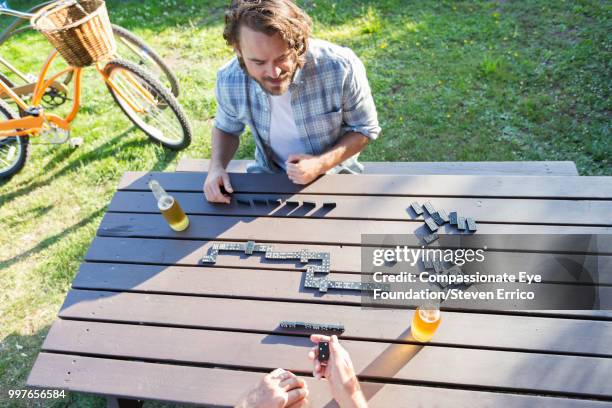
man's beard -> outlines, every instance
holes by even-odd
[[[291,82],[292,75],[288,72],[283,74],[278,78],[283,80],[279,84],[276,80],[275,83],[271,82],[266,78],[263,82],[256,80],[263,89],[268,93],[272,95],[281,95],[285,93],[288,89],[289,85]]]
[[[249,73],[247,68],[242,57],[238,57],[239,62],[241,67],[246,74],[251,78],[257,82],[262,88],[266,93],[277,96],[284,94],[287,90],[297,70],[298,65],[296,64],[292,72],[287,71],[280,74],[279,77],[284,80],[279,84],[275,84],[271,82],[272,78],[266,78],[262,81],[254,77]]]

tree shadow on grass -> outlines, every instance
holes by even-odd
[[[8,268],[9,267],[29,256],[41,252],[73,232],[85,226],[103,214],[106,209],[106,205],[94,211],[86,217],[81,219],[80,221],[65,229],[61,232],[46,238],[30,249],[1,262],[0,263],[0,269]]]
[[[156,158],[157,160],[155,164],[151,167],[151,171],[163,171],[167,169],[174,161],[180,152],[176,150],[163,149],[156,151]]]
[[[77,148],[68,147],[52,157],[42,168],[45,173],[51,171],[56,167],[62,162],[67,159],[74,154],[77,150]],[[126,134],[127,132],[122,133]]]
[[[55,207],[52,205],[40,205],[33,208],[27,209],[18,213],[15,220],[6,222],[6,226],[11,229],[21,223],[23,218],[30,220],[36,219],[41,217],[48,213],[48,212]]]
[[[54,180],[77,168],[92,162],[116,155],[117,148],[125,149],[126,148],[143,146],[148,142],[145,140],[132,140],[120,146],[116,146],[116,143],[135,129],[135,127],[132,127],[106,141],[96,149],[85,153],[75,158],[65,166],[56,172],[43,179],[38,178],[34,179],[28,184],[21,188],[13,192],[3,195],[0,204],[0,208],[4,204],[18,197],[26,195],[38,188],[43,187],[47,185]],[[10,183],[10,179],[0,184]]]

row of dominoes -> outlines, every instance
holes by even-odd
[[[361,291],[373,291],[377,289],[386,291],[390,291],[390,285],[386,284],[340,281],[330,280],[327,275],[323,277],[315,277],[314,273],[317,272],[313,266],[308,266],[304,282],[304,288],[315,288],[322,292],[326,292],[330,289],[350,290]]]
[[[322,265],[306,265],[305,288],[315,288],[322,292],[327,292],[328,288],[347,290],[363,290],[372,291],[376,289],[389,290],[388,285],[383,285],[359,282],[333,281],[328,278],[331,264],[331,260],[330,253],[324,252],[312,252],[306,249],[295,251],[277,252],[273,250],[273,246],[257,244],[253,241],[248,241],[245,243],[216,243],[212,245],[207,255],[203,256],[202,263],[215,263],[219,252],[223,250],[230,251],[242,251],[249,256],[255,252],[265,252],[265,259],[297,259],[302,263],[307,263],[311,260],[320,260]],[[326,275],[322,277],[315,277],[315,273],[322,273]]]
[[[261,198],[256,198],[250,199],[246,198],[236,197],[235,200],[238,205],[250,207],[259,205],[276,208],[283,205],[283,204],[289,207],[307,207],[314,208],[317,206],[317,202],[308,201],[290,200]],[[322,207],[327,209],[331,209],[335,208],[337,204],[334,202],[323,202]]]
[[[296,321],[281,321],[279,325],[281,328],[296,329],[310,330],[328,332],[337,332],[341,333],[345,331],[344,325],[340,324],[316,323]]]
[[[316,272],[325,273],[329,273],[330,267],[330,254],[326,252],[312,252],[307,249],[302,249],[299,251],[294,251],[278,252],[273,250],[273,246],[270,245],[258,244],[253,241],[248,241],[245,243],[214,243],[211,247],[206,255],[200,260],[204,263],[214,263],[216,262],[219,251],[238,251],[243,252],[249,256],[256,252],[263,252],[266,259],[279,259],[283,260],[296,259],[303,263],[307,263],[312,260],[320,260],[322,265],[313,265],[309,266]]]

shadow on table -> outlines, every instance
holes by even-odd
[[[357,374],[360,377],[392,378],[422,350],[424,346],[419,344],[392,343],[374,360]],[[367,386],[362,388],[364,395],[368,401],[374,397],[386,384],[368,383]],[[406,342],[416,342],[411,333],[411,329],[409,326],[398,338],[399,341]]]

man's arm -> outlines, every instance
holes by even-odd
[[[324,174],[328,171],[349,158],[363,150],[370,140],[369,138],[358,132],[349,132],[344,134],[332,148],[326,152],[318,156],[314,156],[303,154],[296,154],[290,155],[286,163],[288,177],[296,184],[306,184],[310,182],[320,175]]]
[[[319,156],[322,167],[321,175],[325,173],[356,154],[362,151],[369,142],[371,140],[359,132],[348,132],[342,136],[334,146],[327,152]]]
[[[239,145],[239,137],[235,135],[225,132],[213,126],[212,135],[212,145],[211,160],[207,177],[204,184],[203,188],[206,199],[210,202],[230,203],[230,197],[221,192],[220,186],[223,186],[227,192],[232,193],[233,189],[230,182],[229,176],[226,170],[227,166],[237,150]]]
[[[286,165],[289,178],[296,184],[307,184],[313,180],[347,159],[363,150],[370,140],[376,139],[380,132],[376,109],[369,85],[364,65],[351,50],[348,58],[352,61],[342,89],[343,97],[342,109],[343,113],[343,125],[341,130],[343,134],[330,150],[316,157],[305,155],[291,155]]]

